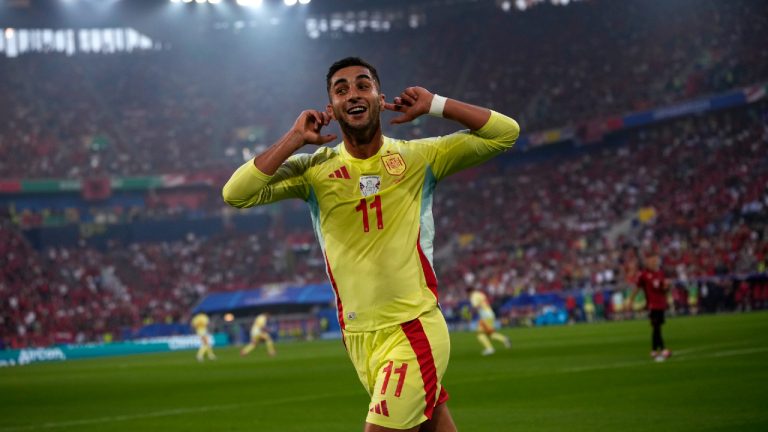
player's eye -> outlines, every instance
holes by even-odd
[[[342,95],[346,93],[347,92],[347,88],[345,87],[338,87],[336,90],[336,94]]]

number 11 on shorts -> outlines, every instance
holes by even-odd
[[[399,398],[404,384],[408,363],[403,363],[400,367],[394,369],[394,373],[398,375],[398,380],[394,396]],[[386,367],[382,371],[385,375],[381,391],[381,395],[385,395],[393,370],[394,366],[394,362],[390,361]]]

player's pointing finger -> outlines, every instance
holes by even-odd
[[[403,92],[400,96],[400,98],[404,103],[408,105],[412,105],[416,103],[416,98],[412,97],[409,93]]]
[[[416,87],[410,87],[406,89],[403,92],[415,101],[419,98],[419,95]]]

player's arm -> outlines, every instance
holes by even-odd
[[[635,285],[632,290],[627,300],[627,307],[632,308],[634,304],[634,300],[638,293],[640,289],[639,285]]]
[[[392,125],[409,122],[422,115],[429,113],[435,95],[421,87],[408,87],[398,97],[394,98],[394,103],[385,103],[385,109],[401,113],[401,115],[391,120]],[[446,99],[442,112],[442,117],[457,121],[472,131],[476,131],[482,128],[487,123],[491,116],[491,110],[452,99]]]
[[[637,280],[635,280],[635,285],[632,289],[632,291],[627,298],[627,302],[626,306],[631,310],[632,310],[632,308],[635,304],[635,297],[637,297],[637,294],[640,290],[640,284],[643,283],[641,277],[642,276],[638,276]]]
[[[335,140],[335,135],[321,135],[320,130],[332,120],[329,115],[321,111],[309,110],[302,112],[288,132],[265,151],[238,168],[223,188],[222,194],[224,201],[235,207],[242,208],[269,203],[288,198],[300,198],[305,199],[308,195],[308,186],[303,176],[309,165],[308,155],[297,155],[291,158],[294,152],[306,144],[322,145]]]
[[[479,164],[512,147],[519,136],[520,128],[515,120],[491,110],[452,99],[446,99],[441,113],[442,117],[456,121],[470,130],[431,140],[430,162],[435,176],[438,180],[459,170]],[[392,123],[396,124],[408,122],[422,115],[430,113],[436,96],[421,87],[410,87],[394,99],[394,103],[385,103],[385,108],[402,114],[393,119]],[[439,104],[433,108],[439,111]]]
[[[665,277],[662,282],[660,289],[664,292],[666,292],[670,291],[673,283],[673,279],[668,277]]]
[[[480,302],[477,297],[473,294],[474,295],[470,296],[470,303],[472,307],[476,309],[479,307],[480,303]]]

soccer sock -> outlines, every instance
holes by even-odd
[[[490,340],[488,336],[484,333],[478,333],[477,338],[486,350],[493,350],[493,348]]]
[[[198,350],[196,356],[198,360],[202,360],[204,358],[205,350],[206,352],[206,347],[205,345],[201,345]]]
[[[664,350],[665,348],[665,346],[662,335],[662,331],[661,326],[658,326],[657,333],[658,331],[658,345],[660,350]]]
[[[664,345],[661,334],[661,328],[658,324],[653,326],[652,340],[653,350],[664,350]]]
[[[216,357],[211,346],[208,346],[206,350],[207,352],[208,358],[212,360],[216,358]]]
[[[499,341],[506,346],[509,344],[509,340],[506,336],[499,333],[493,333],[490,337],[491,337],[491,339]]]
[[[267,339],[266,341],[266,345],[267,351],[269,355],[275,355],[275,350],[273,341],[271,339]]]
[[[244,347],[241,352],[243,355],[247,355],[248,354],[255,348],[255,344],[251,343],[250,343]]]

